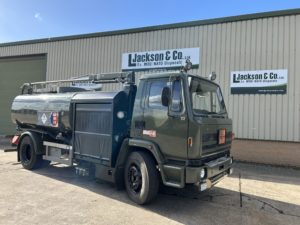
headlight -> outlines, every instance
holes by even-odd
[[[206,172],[205,168],[202,168],[200,172],[200,178],[202,179],[206,176]]]

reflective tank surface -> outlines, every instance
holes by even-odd
[[[17,124],[21,127],[24,126],[36,128],[50,128],[54,130],[65,132],[71,130],[70,121],[70,105],[72,98],[78,93],[62,93],[56,94],[49,93],[47,94],[43,94],[21,95],[17,96],[14,100],[12,104],[11,111],[11,116],[13,123]]]

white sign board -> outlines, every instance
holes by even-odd
[[[184,48],[182,49],[173,49],[153,51],[123,53],[122,58],[122,71],[135,70],[145,70],[157,68],[180,68],[185,65],[187,58],[192,62],[193,67],[198,67],[200,58],[200,48]]]
[[[230,82],[231,88],[231,94],[286,94],[287,89],[288,77],[288,69],[280,69],[278,70],[268,70],[246,71],[235,71],[231,72]]]

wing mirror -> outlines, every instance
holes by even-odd
[[[169,87],[164,87],[162,90],[161,101],[163,106],[168,107],[170,102],[170,100],[171,92]]]

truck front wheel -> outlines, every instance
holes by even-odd
[[[124,177],[126,189],[129,196],[132,200],[138,204],[144,204],[148,203],[155,198],[158,192],[159,186],[159,175],[154,162],[153,158],[148,154],[144,152],[134,152],[130,154],[126,163]]]
[[[42,155],[37,155],[36,152],[33,142],[33,141],[30,136],[25,136],[21,141],[19,149],[20,160],[23,167],[24,168],[30,170],[36,169],[44,164],[44,163],[47,164],[51,163],[49,161],[45,162],[43,161],[46,161],[42,159]]]

